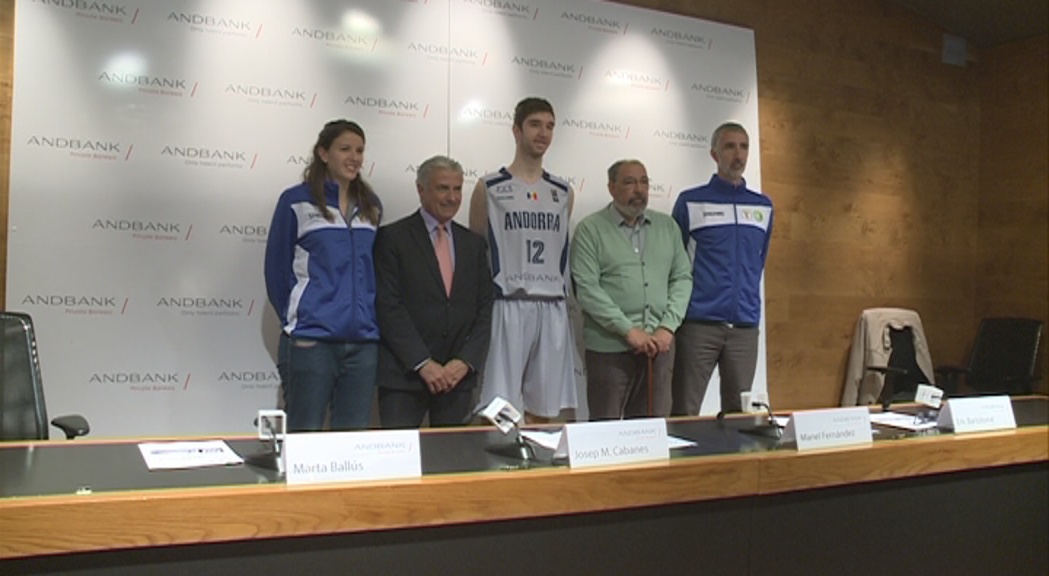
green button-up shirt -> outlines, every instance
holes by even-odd
[[[587,349],[599,352],[621,352],[630,350],[624,335],[632,328],[640,328],[650,333],[662,326],[674,333],[682,321],[692,289],[691,266],[682,242],[680,228],[669,215],[649,210],[642,215],[643,241],[640,251],[636,252],[628,234],[620,226],[630,227],[610,202],[607,207],[584,218],[576,228],[571,247],[571,264],[577,299],[584,314],[584,340]]]

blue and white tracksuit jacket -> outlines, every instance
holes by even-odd
[[[283,331],[290,336],[328,341],[345,342],[377,341],[379,337],[375,305],[376,286],[373,259],[373,247],[377,226],[359,216],[356,208],[347,223],[338,209],[338,185],[327,181],[325,188],[328,211],[334,216],[332,221],[326,220],[312,200],[308,184],[304,183],[285,190],[279,198],[268,234],[264,266],[264,272],[268,298],[283,323]],[[379,206],[379,198],[372,196],[373,202]]]
[[[693,290],[685,316],[686,320],[715,321],[757,326],[761,316],[760,282],[766,260],[772,228],[773,207],[770,198],[746,188],[746,182],[736,187],[714,174],[708,184],[683,191],[676,200],[672,213],[682,230],[683,239],[693,265]]]

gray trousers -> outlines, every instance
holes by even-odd
[[[601,420],[645,417],[649,414],[648,381],[648,357],[631,352],[607,353],[586,350],[586,357],[588,406],[591,420]],[[672,397],[671,390],[671,373],[674,362],[674,345],[669,351],[653,357],[653,388],[651,412],[652,417],[665,417],[670,414]]]
[[[721,411],[728,413],[742,411],[741,392],[751,390],[756,369],[759,329],[755,327],[730,327],[726,325],[705,324],[687,321],[679,327],[675,337],[677,352],[673,370],[673,403],[672,414],[677,415],[695,415],[699,413],[713,369],[717,366],[720,379]]]

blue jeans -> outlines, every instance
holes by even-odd
[[[376,381],[378,344],[374,342],[349,343],[329,342],[290,337],[282,332],[279,345],[277,367],[282,381],[288,432],[321,431],[330,405],[330,426],[332,430],[357,430],[368,428]]]

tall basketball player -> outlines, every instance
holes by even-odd
[[[544,99],[529,96],[516,105],[512,130],[516,146],[515,158],[510,165],[483,177],[476,184],[470,204],[470,229],[488,239],[495,294],[490,348],[483,374],[481,401],[483,406],[499,395],[524,410],[528,421],[537,422],[556,418],[563,409],[574,409],[577,403],[574,364],[575,352],[566,300],[568,271],[569,224],[574,194],[568,182],[543,170],[543,158],[553,139],[555,117],[552,105]]]

